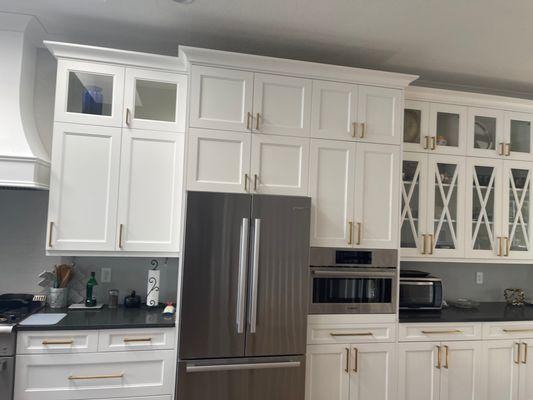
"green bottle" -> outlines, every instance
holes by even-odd
[[[97,303],[96,298],[96,287],[98,284],[95,278],[95,272],[91,272],[91,276],[88,281],[87,283],[86,290],[86,295],[85,306],[88,307],[92,307],[96,306]]]

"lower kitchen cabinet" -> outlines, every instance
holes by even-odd
[[[519,391],[519,383],[520,361],[517,357],[516,351],[520,343],[513,340],[493,340],[483,342],[483,353],[482,388],[483,394],[482,399],[487,400],[517,400]]]
[[[396,391],[395,366],[395,343],[367,343],[354,345],[309,345],[307,352],[306,400],[394,400]]]

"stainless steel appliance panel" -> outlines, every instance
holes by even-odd
[[[180,350],[180,359],[232,357],[245,356],[245,306],[246,286],[248,232],[246,231],[251,213],[251,196],[242,194],[188,192],[187,205],[186,237],[184,251],[184,264],[181,315]]]
[[[305,400],[305,356],[286,357],[239,358],[235,359],[183,361],[178,363],[177,399],[186,400]]]
[[[13,393],[14,371],[14,357],[0,357],[0,400],[12,400]]]
[[[354,249],[328,248],[312,247],[310,250],[310,265],[314,267],[324,266],[335,267],[344,267],[348,266],[370,268],[385,268],[396,269],[398,265],[398,251],[391,249]],[[356,256],[356,260],[351,261],[346,256],[340,261],[337,253],[352,253]],[[369,256],[365,259],[365,255]],[[358,259],[365,261],[358,261]]]
[[[249,323],[246,339],[246,357],[294,354],[305,354],[308,301],[308,282],[310,215],[310,198],[260,195],[253,195],[253,204],[250,253],[251,253],[249,295],[248,307]]]

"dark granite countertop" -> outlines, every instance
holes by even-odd
[[[475,309],[463,309],[452,307],[443,308],[440,312],[428,311],[400,311],[399,316],[400,323],[407,323],[414,322],[418,323],[429,322],[475,322],[516,321],[533,321],[533,306],[529,305],[519,306],[511,306],[504,302],[483,302]]]
[[[162,314],[163,307],[150,308],[145,306],[140,308],[128,308],[120,307],[115,309],[111,309],[105,306],[99,310],[80,310],[54,309],[46,308],[39,312],[50,313],[67,313],[67,316],[55,325],[21,325],[17,326],[17,331],[56,330],[77,330],[110,329],[146,328],[165,327],[175,327],[175,316],[167,317]]]

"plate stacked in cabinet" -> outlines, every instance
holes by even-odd
[[[394,88],[335,82],[304,77],[261,73],[215,66],[192,65],[188,145],[187,190],[267,194],[312,196],[311,246],[398,248],[399,179],[403,89],[399,84]]]
[[[406,92],[404,116],[403,161],[402,173],[401,250],[402,261],[428,259],[445,261],[462,259],[492,261],[511,259],[524,262],[533,260],[530,203],[533,167],[533,102],[526,100],[422,88],[409,88]]]

